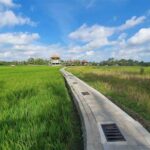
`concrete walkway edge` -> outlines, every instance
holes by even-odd
[[[112,102],[102,94],[72,74],[68,72],[63,68],[61,71],[65,79],[72,94],[73,98],[73,100],[76,106],[81,119],[83,135],[84,143],[84,149],[87,150],[135,150],[133,149],[142,150],[150,150],[150,135],[148,131],[138,122],[131,117]],[[125,137],[126,141],[113,142],[109,142],[107,141],[101,126],[103,125],[101,124],[109,124],[112,123],[116,123],[119,128],[124,137]],[[83,95],[84,91],[85,92],[89,93],[87,94]]]

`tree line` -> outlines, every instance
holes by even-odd
[[[104,61],[98,62],[89,62],[85,60],[77,60],[63,61],[62,59],[62,65],[65,65],[70,66],[68,65],[75,66],[80,66],[84,65],[97,66],[150,66],[150,62],[139,61],[130,59],[123,59],[117,60],[113,58],[109,58],[109,59]],[[48,60],[40,58],[29,58],[28,60],[24,61],[10,61],[12,62],[6,61],[0,61],[0,66],[7,65],[7,66],[12,65],[48,65],[50,64],[50,60]]]
[[[6,61],[0,61],[0,66],[5,65],[48,65],[49,64],[49,60],[44,59],[40,58],[29,58],[28,60],[24,61],[8,61],[10,62]]]
[[[108,65],[109,66],[150,66],[150,62],[138,61],[139,60],[125,59],[116,60],[113,58],[109,58],[108,60],[100,62],[99,65],[104,66]]]

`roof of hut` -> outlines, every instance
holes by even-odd
[[[60,56],[56,54],[55,54],[51,56],[51,59],[60,59]]]

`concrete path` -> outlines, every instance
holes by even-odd
[[[61,69],[62,74],[63,74],[70,89],[72,93],[73,97],[75,103],[81,118],[84,137],[84,144],[85,150],[150,150],[150,133],[139,123],[132,118],[126,113],[108,99],[103,95],[70,73],[68,72],[63,69]]]

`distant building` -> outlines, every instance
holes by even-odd
[[[59,56],[57,55],[53,55],[50,60],[50,65],[55,66],[57,65],[61,65],[61,60]]]
[[[88,61],[84,60],[81,62],[81,65],[85,66],[88,65]]]

